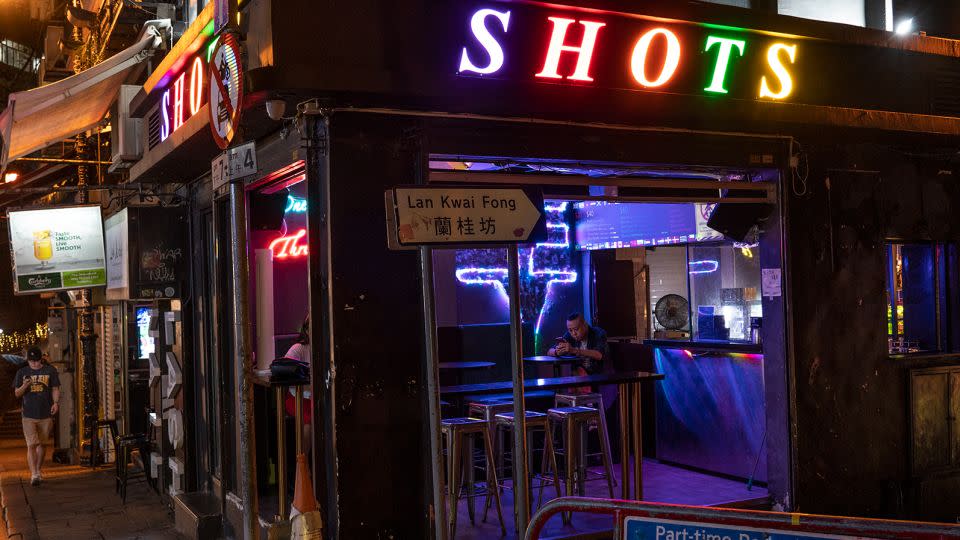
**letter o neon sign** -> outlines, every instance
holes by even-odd
[[[635,45],[631,60],[631,69],[634,79],[644,87],[659,87],[669,81],[678,67],[681,53],[680,42],[674,33],[664,28],[655,28],[642,35]],[[652,40],[660,34],[666,39],[667,51],[659,74],[655,80],[649,80],[646,75],[646,59]]]

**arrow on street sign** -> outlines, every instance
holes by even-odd
[[[387,217],[399,246],[431,245],[514,244],[542,241],[546,236],[546,227],[542,209],[542,195],[534,190],[523,188],[451,187],[441,186],[435,187],[420,186],[394,188],[391,195],[393,215]]]

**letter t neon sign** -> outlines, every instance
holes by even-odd
[[[708,52],[714,45],[719,44],[719,49],[711,83],[710,86],[706,87],[705,91],[725,94],[729,92],[724,88],[725,77],[733,47],[736,47],[740,56],[744,53],[745,41],[719,37],[715,36],[708,36],[704,52]]]

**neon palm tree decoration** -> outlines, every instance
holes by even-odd
[[[528,247],[521,247],[519,251],[520,299],[521,320],[534,321],[535,345],[539,351],[540,328],[545,313],[550,309],[557,286],[574,284],[578,278],[578,273],[573,268],[570,238],[570,228],[565,219],[568,202],[547,203],[544,207],[547,220],[547,241]],[[494,286],[505,303],[509,302],[507,291],[508,269],[506,265],[506,251],[501,249],[458,250],[456,277],[462,284]]]

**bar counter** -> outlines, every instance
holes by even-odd
[[[767,477],[766,450],[764,442],[765,426],[763,355],[761,345],[742,341],[645,340],[644,345],[653,349],[655,369],[666,376],[666,380],[656,388],[656,457],[662,461],[758,482],[765,482]]]
[[[664,378],[664,374],[636,371],[609,374],[601,374],[545,378],[525,379],[524,384],[524,390],[553,390],[571,387],[595,385],[636,383],[645,380],[660,380]],[[450,386],[440,387],[440,395],[452,397],[467,395],[494,394],[512,390],[513,386],[512,381],[503,381],[499,382],[469,384]]]
[[[762,354],[762,345],[746,341],[699,340],[679,340],[657,339],[647,339],[642,342],[646,345],[658,348],[688,350],[694,352],[721,352],[751,354]]]

